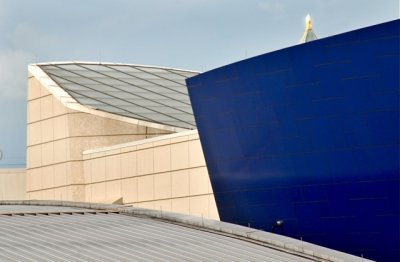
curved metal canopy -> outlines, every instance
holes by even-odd
[[[169,68],[165,68],[135,65],[104,63],[68,62],[62,63],[37,64],[41,69],[55,82],[71,96],[82,105],[94,109],[106,112],[149,122],[157,123],[169,126],[190,129],[196,128],[196,126],[185,81],[185,79],[198,74],[197,72]]]

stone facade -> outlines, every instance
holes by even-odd
[[[90,150],[83,153],[86,190],[86,202],[92,202],[133,204],[135,206],[141,207],[188,214],[210,218],[219,219],[218,213],[200,142],[197,131],[188,131],[178,133],[110,147],[96,150]]]
[[[107,117],[106,113],[98,113],[92,109],[79,110],[79,105],[70,106],[62,101],[63,97],[55,94],[51,86],[44,84],[39,77],[30,74],[28,81],[27,144],[26,199],[80,201],[103,203],[115,203],[132,204],[136,206],[201,216],[208,218],[219,219],[218,213],[197,131],[183,131],[176,133],[169,127],[157,128],[152,125],[138,124],[113,116]]]
[[[85,200],[85,191],[82,156],[84,150],[107,146],[130,141],[140,140],[171,132],[167,131],[141,126],[70,109],[64,105],[54,96],[33,76],[29,76],[28,84],[27,141],[27,189],[28,199],[53,199],[60,200],[81,201]]]
[[[26,200],[26,193],[25,189],[26,185],[26,170],[22,168],[11,168],[7,169],[3,168],[5,169],[0,169],[0,200]]]

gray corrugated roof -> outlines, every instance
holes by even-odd
[[[195,128],[196,126],[185,82],[185,78],[199,74],[195,72],[175,69],[122,64],[103,63],[99,64],[80,62],[61,63],[37,64],[41,69],[71,96],[81,104],[85,106],[106,112],[145,121],[157,123],[169,126],[191,129]]]
[[[20,260],[31,261],[149,261],[284,261],[312,261],[303,258],[251,243],[245,241],[154,220],[115,214],[88,214],[84,215],[50,215],[28,216],[0,216],[0,224],[2,229],[0,233],[0,260],[7,261],[16,261]]]
[[[286,237],[223,222],[168,212],[121,206],[54,201],[0,201],[0,261],[277,261],[361,261],[360,258]],[[70,211],[96,210],[100,212],[70,212]],[[31,214],[34,210],[41,212],[36,214]],[[47,214],[41,213],[47,210]]]

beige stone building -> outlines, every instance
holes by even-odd
[[[131,204],[142,207],[178,212],[213,218],[219,218],[186,87],[184,79],[198,73],[176,69],[119,64],[72,62],[29,65],[28,90],[26,199],[39,199]]]
[[[22,200],[26,199],[26,173],[24,168],[5,168],[0,170],[0,200]]]

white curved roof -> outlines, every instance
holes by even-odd
[[[370,261],[364,259],[290,238],[254,229],[208,219],[180,214],[132,207],[73,202],[53,201],[0,201],[0,241],[0,261],[272,261],[292,262],[297,261],[325,261],[329,262],[348,261]]]
[[[197,72],[176,69],[138,65],[107,63],[73,62],[61,62],[57,63],[47,63],[37,64],[56,84],[81,105],[88,108],[147,122],[186,129],[194,129],[196,126],[185,81],[185,79],[198,74]]]

